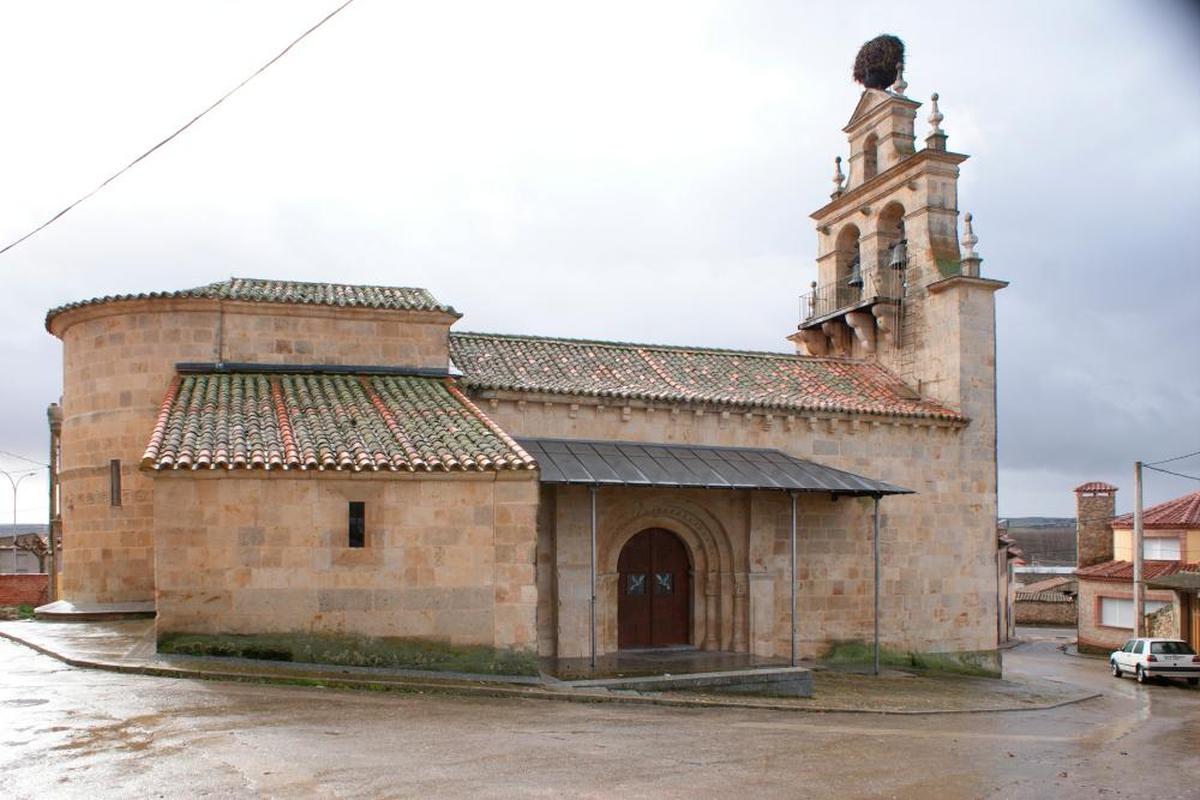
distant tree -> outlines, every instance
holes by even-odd
[[[31,553],[37,558],[39,566],[39,572],[46,573],[46,560],[49,554],[48,540],[37,533],[28,533],[17,536],[14,541],[14,545],[17,550]]]

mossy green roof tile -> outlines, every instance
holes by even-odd
[[[141,463],[147,469],[301,469],[367,471],[486,471],[534,469],[534,460],[451,383],[443,379],[400,376],[356,375],[215,373],[178,375],[169,387]]]
[[[798,412],[839,412],[963,421],[961,414],[918,395],[878,364],[848,359],[805,357],[786,354],[477,333],[451,333],[450,350],[454,364],[463,374],[463,384],[472,389],[573,395]]]

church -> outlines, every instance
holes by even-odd
[[[50,310],[45,327],[63,343],[63,392],[51,426],[60,458],[55,524],[61,527],[62,599],[84,605],[152,604],[159,638],[172,634],[322,632],[419,639],[592,661],[623,650],[676,647],[777,659],[817,658],[841,643],[879,641],[893,651],[935,654],[995,670],[1004,626],[998,579],[994,296],[1006,283],[983,277],[969,213],[959,234],[957,180],[966,155],[949,150],[935,93],[920,147],[916,128],[920,103],[908,96],[901,63],[871,74],[846,126],[850,158],[837,160],[831,199],[815,212],[817,280],[803,294],[789,352],[759,352],[469,332],[460,313],[423,289],[231,278],[195,288],[101,297]]]

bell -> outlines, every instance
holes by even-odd
[[[852,287],[861,288],[864,282],[862,276],[860,263],[858,259],[857,259],[850,264],[850,273],[847,285]]]
[[[901,240],[893,246],[890,259],[889,266],[894,269],[899,270],[905,269],[907,265],[906,248],[906,240]]]

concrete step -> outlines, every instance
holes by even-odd
[[[59,600],[36,608],[34,612],[36,619],[50,621],[76,621],[83,622],[149,618],[155,618],[156,610],[154,601],[117,603],[77,603],[65,600]]]
[[[610,678],[564,681],[563,685],[572,689],[601,689],[611,691],[627,691],[650,692],[704,690],[723,693],[749,694],[783,697],[809,697],[812,693],[812,675],[808,668],[788,666],[740,669],[680,674],[667,674],[622,678]]]

